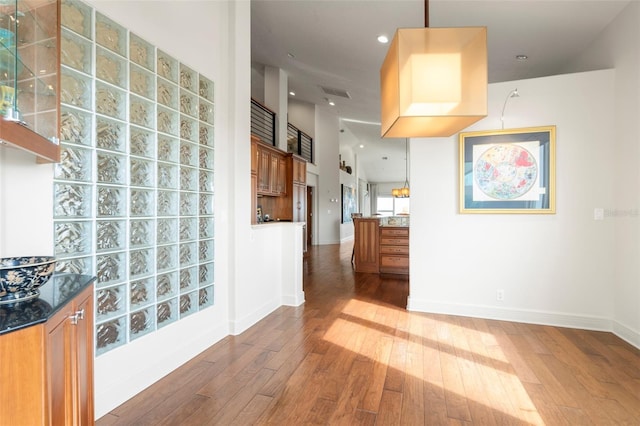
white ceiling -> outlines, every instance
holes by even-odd
[[[264,83],[259,75],[265,64],[287,71],[289,90],[295,91],[296,99],[329,108],[341,118],[340,145],[352,147],[370,181],[380,182],[403,181],[405,176],[405,140],[380,139],[379,70],[389,45],[377,43],[377,35],[386,34],[391,40],[396,29],[403,27],[424,27],[424,0],[251,0],[252,85],[260,91]],[[630,1],[604,0],[506,0],[496,1],[474,0],[430,0],[429,5],[429,27],[486,26],[488,31],[489,83],[553,75],[562,72],[570,61],[584,50]],[[327,87],[347,91],[351,99],[326,94],[320,87]],[[515,55],[528,54],[528,61],[517,61]],[[332,99],[336,105],[331,108],[326,99]]]

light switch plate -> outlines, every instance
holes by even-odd
[[[604,220],[604,209],[602,208],[595,208],[594,211],[594,220]]]

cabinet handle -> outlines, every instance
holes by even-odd
[[[71,324],[76,325],[77,325],[79,320],[83,320],[84,318],[84,308],[80,310],[75,312],[76,313],[70,316],[71,322]]]

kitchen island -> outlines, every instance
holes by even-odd
[[[356,272],[403,274],[409,274],[409,216],[398,216],[382,217],[371,217],[354,218],[354,264]]]

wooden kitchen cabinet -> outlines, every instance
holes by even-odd
[[[90,425],[94,423],[93,392],[93,290],[91,286],[78,296],[47,323],[48,357],[48,368],[50,381],[51,425]]]
[[[251,135],[251,174],[253,175],[257,175],[258,169],[259,158],[258,145],[260,139],[257,136]]]
[[[409,227],[390,227],[380,226],[380,257],[379,272],[383,273],[409,274]]]
[[[257,136],[252,135],[251,140],[251,224],[257,224],[257,207],[260,206],[263,214],[268,214],[271,219],[277,221],[283,221],[306,222],[306,160],[296,155],[284,152],[274,147],[263,144]]]
[[[87,285],[65,304],[54,309],[54,313],[44,322],[2,334],[0,338],[0,351],[2,358],[0,365],[0,396],[11,403],[0,404],[0,423],[15,425],[94,425],[93,353],[93,285]],[[45,304],[51,310],[51,305],[38,300],[30,303]]]
[[[379,273],[379,218],[354,218],[354,262],[356,272]]]
[[[303,158],[296,156],[292,156],[293,164],[293,184],[306,184],[306,166],[307,162]]]
[[[306,222],[306,188],[307,190],[306,181],[306,160],[300,157],[291,154],[292,168],[292,183],[293,201],[292,205],[293,211],[293,222]]]
[[[285,155],[274,148],[269,147],[260,143],[256,143],[257,157],[257,192],[259,195],[276,196],[280,196],[286,194],[286,160]]]
[[[280,153],[271,152],[270,189],[272,195],[277,196],[286,195],[287,168],[286,159],[284,155]]]
[[[354,263],[356,272],[384,273],[397,274],[409,274],[409,226],[381,225],[382,219],[386,222],[386,218],[379,218],[354,218]]]
[[[257,177],[257,188],[258,194],[266,194],[270,195],[271,193],[270,185],[271,185],[270,175],[271,167],[271,159],[270,152],[259,145],[258,144],[257,153],[258,158]]]
[[[257,148],[258,144],[259,138],[251,134],[251,223],[253,224],[257,223],[257,197],[258,177],[257,177],[259,158],[259,153]]]

